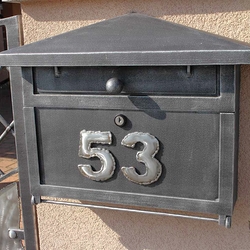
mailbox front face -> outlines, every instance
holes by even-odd
[[[41,184],[50,185],[122,192],[126,192],[178,197],[185,197],[197,199],[214,200],[218,198],[219,160],[219,132],[220,118],[218,114],[177,113],[173,112],[154,111],[147,113],[140,111],[95,110],[61,109],[36,109],[36,122],[39,141],[38,154],[40,158],[40,176]],[[139,141],[133,149],[120,144],[127,135],[135,132],[149,133],[159,141],[159,150],[153,159],[157,159],[162,166],[162,172],[158,180],[149,185],[139,185],[127,179],[121,170],[123,166],[127,167],[134,166],[143,175],[146,171],[145,164],[136,161],[136,153],[146,148]],[[102,164],[97,157],[87,159],[79,156],[80,133],[82,130],[93,131],[110,131],[112,138],[111,144],[102,144],[94,142],[90,147],[94,149],[100,148],[109,150],[115,160],[115,170],[113,176],[106,181],[95,181],[82,175],[77,166],[81,164],[89,164],[99,171]],[[120,129],[114,122],[114,118],[121,113],[127,120],[126,125]]]
[[[33,196],[53,196],[65,198],[73,198],[105,203],[213,213],[230,215],[232,212],[234,187],[235,135],[235,111],[236,71],[233,66],[193,66],[191,76],[186,74],[186,67],[60,67],[60,76],[55,76],[53,67],[43,68],[23,68],[24,110],[31,191]],[[110,96],[105,89],[106,81],[113,77],[119,78],[124,84],[122,93]]]

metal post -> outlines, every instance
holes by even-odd
[[[21,76],[21,68],[17,67],[13,67],[9,69],[10,75],[10,79],[12,95],[12,103],[14,112],[13,115],[15,123],[16,145],[17,151],[17,155],[19,170],[19,180],[21,201],[23,218],[24,231],[25,245],[27,250],[32,250],[39,249],[39,242],[37,230],[37,222],[36,211],[35,207],[31,203],[30,187],[28,177],[28,167],[26,153],[26,148],[24,130],[24,119],[22,114],[23,110],[19,103],[23,103]],[[19,16],[8,18],[0,20],[0,25],[4,25],[6,27],[8,46],[9,49],[15,47],[20,46],[21,42],[21,20]]]

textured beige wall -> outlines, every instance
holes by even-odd
[[[216,250],[220,249],[235,250],[250,250],[250,231],[249,227],[250,213],[250,111],[250,66],[242,66],[240,129],[239,172],[239,183],[238,200],[234,211],[232,229],[226,229],[219,226],[215,223],[156,216],[142,215],[131,213],[87,209],[43,204],[38,205],[39,223],[42,250],[63,249],[132,249],[139,250],[146,249],[179,250],[183,249],[192,250]],[[228,0],[138,0],[110,0],[104,1],[98,0],[72,1],[30,1],[22,3],[25,44],[89,24],[133,11],[151,15],[157,17],[250,43],[250,0],[240,0],[236,1]]]

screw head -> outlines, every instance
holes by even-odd
[[[8,232],[9,238],[13,239],[16,239],[17,237],[17,235],[15,231],[13,230],[9,230],[9,234]]]

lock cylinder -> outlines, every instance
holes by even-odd
[[[117,115],[114,120],[114,121],[117,126],[122,127],[126,124],[126,120],[127,120],[126,116],[119,114],[121,115]]]

